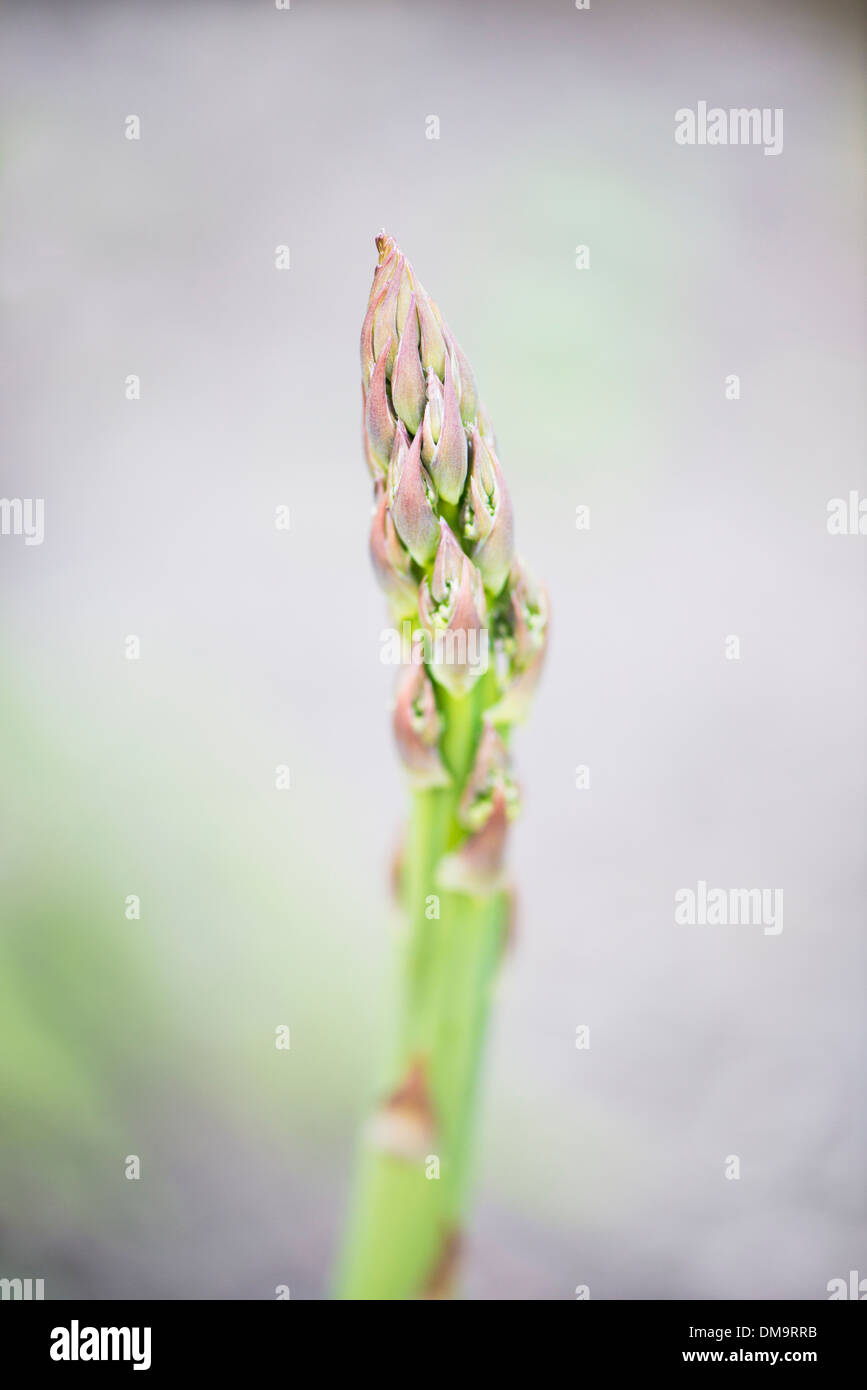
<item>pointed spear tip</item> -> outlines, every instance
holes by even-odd
[[[397,249],[397,245],[394,239],[387,233],[383,226],[375,238],[375,242],[379,255],[379,264],[382,265],[391,253]]]

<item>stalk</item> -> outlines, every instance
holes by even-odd
[[[413,794],[409,841],[404,862],[405,898],[410,920],[403,975],[403,1021],[387,1093],[392,1095],[417,1064],[422,1066],[430,1099],[430,1146],[421,1145],[413,1160],[375,1147],[365,1155],[340,1289],[343,1299],[399,1299],[424,1295],[435,1286],[453,1250],[462,1206],[474,1088],[480,1063],[484,1033],[483,1004],[496,963],[504,925],[503,894],[496,897],[494,911],[488,898],[440,890],[436,881],[435,868],[447,849],[458,843],[462,832],[455,813],[478,746],[480,715],[477,691],[461,700],[450,701],[443,739],[443,757],[455,781],[449,789],[420,789]],[[433,895],[439,898],[439,919],[428,917],[428,904]]]
[[[491,995],[505,936],[509,898],[502,865],[507,823],[518,807],[506,742],[509,729],[523,715],[541,668],[547,621],[547,603],[514,553],[511,505],[468,362],[392,239],[377,237],[380,258],[361,335],[365,451],[374,481],[373,563],[397,624],[412,618],[425,642],[422,658],[400,674],[394,719],[395,738],[414,787],[401,877],[401,896],[408,923],[400,976],[400,1009],[392,1059],[377,1108],[363,1141],[355,1202],[338,1284],[338,1296],[350,1299],[406,1299],[451,1297],[470,1180],[473,1122]],[[481,660],[477,637],[488,642]]]

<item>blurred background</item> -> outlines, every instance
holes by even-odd
[[[865,538],[828,535],[827,501],[867,487],[864,465],[864,27],[855,3],[639,3],[316,3],[34,4],[4,5],[0,51],[0,313],[3,350],[0,495],[45,500],[45,544],[0,536],[3,809],[0,854],[0,1276],[45,1278],[47,1297],[244,1298],[325,1298],[346,1209],[355,1142],[387,1040],[395,924],[387,880],[407,798],[388,729],[391,673],[378,661],[385,609],[367,561],[370,487],[360,447],[358,339],[381,226],[397,237],[473,362],[515,504],[520,550],[550,588],[554,617],[549,665],[530,722],[515,742],[526,807],[511,844],[521,918],[500,988],[487,1062],[464,1296],[485,1299],[656,1298],[825,1298],[827,1281],[866,1268],[864,1190]],[[674,111],[708,105],[784,108],[784,152],[676,145]],[[784,929],[674,926],[673,893],[697,884],[784,889]],[[291,790],[275,790],[276,766],[290,767]],[[740,636],[741,661],[725,659],[728,635]],[[141,1180],[125,1178],[127,1155],[140,1156]]]

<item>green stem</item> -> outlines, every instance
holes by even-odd
[[[472,1116],[491,987],[502,943],[506,905],[503,893],[484,897],[440,891],[434,876],[441,857],[465,837],[456,812],[480,735],[484,681],[462,700],[440,691],[444,728],[441,753],[453,780],[449,788],[415,792],[404,869],[404,884],[410,924],[404,967],[402,1017],[396,1054],[385,1094],[391,1094],[420,1062],[430,1095],[433,1127],[429,1155],[402,1158],[367,1146],[362,1157],[355,1208],[337,1293],[344,1299],[410,1299],[423,1296],[460,1225],[466,1196]]]
[[[450,1171],[447,1175],[446,1196],[447,1220],[454,1229],[458,1229],[466,1205],[473,1129],[472,1119],[475,1111],[481,1061],[492,992],[502,951],[508,904],[503,894],[465,900],[461,928],[452,944],[448,1000],[444,1009],[440,1046],[448,1074],[448,1093],[451,1099],[452,1143],[450,1147]]]

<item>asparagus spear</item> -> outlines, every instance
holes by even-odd
[[[515,554],[512,506],[496,453],[496,442],[469,363],[394,239],[383,232],[361,338],[364,451],[375,489],[370,557],[395,621],[415,624],[422,658],[400,672],[393,722],[395,739],[413,789],[410,828],[400,876],[401,895],[409,925],[401,971],[402,1000],[390,1075],[364,1139],[356,1200],[338,1288],[341,1297],[353,1299],[449,1298],[454,1291],[467,1193],[472,1118],[491,991],[507,930],[509,894],[503,863],[508,824],[519,808],[508,748],[511,728],[526,715],[545,655],[548,599]]]

